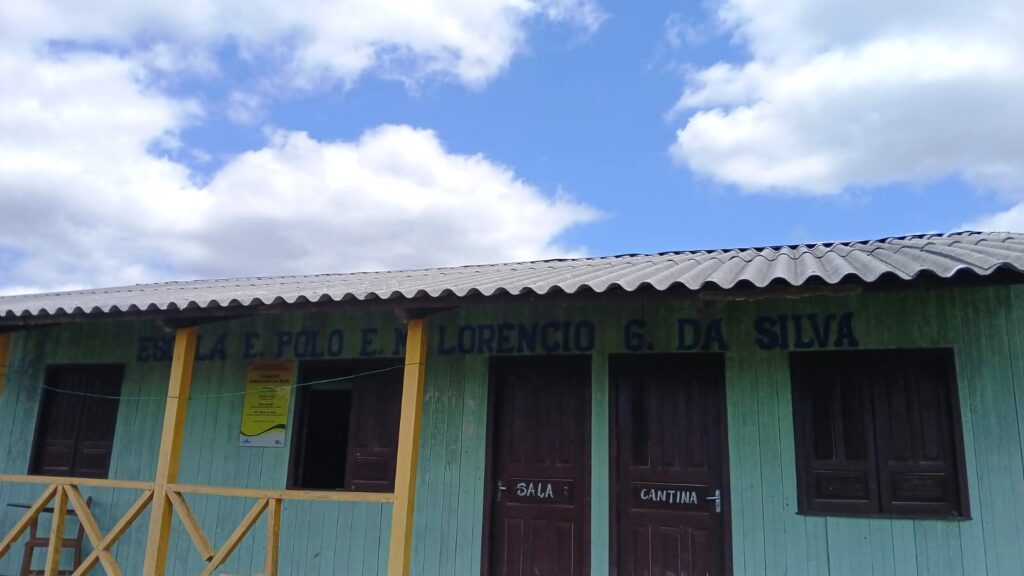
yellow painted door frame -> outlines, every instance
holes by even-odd
[[[416,479],[427,351],[427,319],[410,319],[407,330],[406,349],[395,484],[389,552],[388,576],[408,576],[410,568]]]
[[[176,483],[179,467],[198,331],[196,327],[179,328],[176,333],[157,467],[143,572],[145,576],[164,576],[166,568],[173,511],[167,493],[167,485]]]

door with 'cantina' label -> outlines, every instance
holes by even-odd
[[[497,360],[492,366],[491,455],[489,482],[490,504],[488,546],[485,567],[491,576],[577,576],[589,573],[589,567],[590,359],[585,357],[520,357]]]
[[[725,486],[724,365],[721,355],[649,355],[613,357],[610,371],[617,391],[613,433],[616,450],[615,514],[616,518],[615,555],[618,576],[705,576],[726,574],[725,531],[729,497]]]

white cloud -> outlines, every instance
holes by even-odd
[[[159,154],[159,142],[173,142],[179,130],[200,118],[197,107],[145,88],[146,72],[130,60],[97,54],[25,59],[9,53],[0,55],[0,249],[8,255],[0,286],[49,288],[73,285],[104,285],[186,277],[323,272],[571,256],[580,252],[556,241],[567,228],[597,218],[596,210],[561,197],[548,195],[518,178],[513,171],[479,155],[462,155],[447,151],[435,133],[406,126],[380,126],[353,142],[321,142],[299,132],[277,131],[264,148],[240,155],[211,176],[205,185],[196,183],[186,167]]]
[[[56,41],[89,44],[100,43],[131,50],[147,49],[156,63],[170,70],[176,66],[209,69],[211,63],[196,54],[234,43],[246,58],[274,60],[276,74],[292,85],[311,87],[327,82],[351,83],[366,72],[377,68],[390,76],[411,80],[432,75],[450,76],[470,86],[481,86],[504,70],[524,44],[524,26],[530,19],[541,18],[572,24],[590,33],[598,28],[606,15],[596,0],[299,0],[285,2],[266,0],[143,2],[132,0],[106,0],[84,4],[77,0],[25,0],[0,3],[0,36],[5,44],[31,46]]]
[[[580,251],[557,244],[556,237],[571,226],[593,220],[599,215],[594,209],[560,196],[551,197],[517,178],[512,171],[481,156],[449,153],[433,132],[402,125],[386,125],[366,132],[355,142],[319,142],[300,132],[276,132],[266,148],[241,155],[221,170],[201,192],[209,203],[194,216],[195,229],[174,241],[188,249],[169,249],[178,265],[201,276],[249,274],[270,268],[272,273],[301,273],[434,266],[580,255]]]
[[[671,149],[673,157],[699,174],[749,190],[805,194],[835,194],[852,187],[867,187],[897,182],[928,182],[954,175],[979,188],[1024,196],[1024,97],[1024,13],[1018,0],[982,0],[966,3],[955,0],[891,2],[872,0],[851,3],[834,0],[725,0],[717,16],[750,51],[749,61],[738,65],[722,63],[694,72],[671,117],[690,115]]]
[[[1024,231],[1024,203],[1020,203],[1004,211],[984,216],[976,219],[963,225],[961,229],[970,230],[993,231],[1007,231],[1020,232]]]
[[[211,114],[199,101],[168,96],[168,89],[182,73],[210,77],[230,72],[218,68],[216,50],[237,49],[242,58],[273,61],[266,83],[285,91],[354,81],[373,71],[408,81],[436,75],[478,87],[500,73],[523,44],[526,22],[534,17],[570,23],[590,33],[605,17],[594,0],[442,0],[411,2],[359,0],[289,2],[245,1],[214,3],[186,0],[174,3],[113,0],[90,3],[52,1],[0,2],[0,292],[144,282],[172,278],[342,271],[571,256],[581,253],[557,240],[567,228],[599,217],[595,209],[523,182],[513,171],[483,156],[449,152],[435,133],[406,126],[380,126],[354,141],[318,141],[299,131],[274,131],[263,148],[243,153],[200,181],[177,157],[210,158],[201,148],[184,148],[179,135]],[[266,94],[240,90],[228,97],[226,114],[236,122],[255,123],[263,120]]]

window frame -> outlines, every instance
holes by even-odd
[[[404,357],[375,357],[373,358],[344,358],[300,361],[297,368],[297,381],[299,385],[296,391],[294,405],[289,426],[290,439],[288,443],[287,472],[286,485],[288,489],[314,491],[392,493],[395,488],[397,458],[398,454],[397,440],[401,417],[400,403],[404,377],[399,368],[404,365]],[[391,477],[384,485],[372,490],[364,488],[353,489],[352,466],[354,455],[348,452],[353,448],[353,437],[358,420],[356,416],[357,404],[357,392],[354,385],[351,391],[348,431],[341,455],[346,460],[344,483],[340,488],[318,488],[299,485],[301,441],[302,434],[300,418],[305,418],[305,405],[308,401],[303,371],[310,371],[334,367],[340,370],[350,369],[355,374],[393,367],[398,374],[398,404],[395,415],[395,444],[394,451],[391,455]]]
[[[791,390],[798,510],[799,515],[926,520],[971,520],[971,515],[963,432],[963,423],[954,348],[910,348],[832,351],[795,351],[788,354]],[[815,470],[812,399],[803,397],[800,392],[808,384],[800,372],[828,363],[878,364],[888,362],[907,364],[918,362],[933,363],[931,367],[945,382],[937,385],[944,386],[948,401],[948,422],[944,422],[942,433],[951,436],[950,454],[952,470],[948,475],[955,483],[956,496],[947,501],[953,510],[935,510],[948,505],[901,503],[882,499],[886,482],[882,476],[885,465],[876,437],[880,426],[876,412],[879,402],[871,388],[864,396],[871,412],[865,415],[866,441],[870,443],[866,465],[871,483],[868,487],[870,498],[866,503],[855,501],[834,501],[823,506],[814,493],[813,475]]]
[[[117,435],[117,422],[121,407],[120,395],[123,390],[126,370],[125,364],[107,363],[98,364],[80,363],[69,363],[65,364],[50,364],[45,367],[44,383],[47,388],[42,389],[38,399],[32,440],[27,467],[27,475],[36,476],[52,476],[74,478],[78,477],[83,478],[109,479]],[[78,452],[81,439],[79,434],[80,428],[76,431],[70,469],[70,474],[42,473],[39,461],[44,444],[42,436],[44,415],[47,408],[47,400],[54,395],[63,393],[48,388],[56,388],[54,380],[61,371],[109,371],[117,374],[117,391],[118,399],[112,400],[114,407],[111,416],[113,420],[110,437],[111,449],[102,475],[75,473],[74,458]],[[81,413],[84,409],[86,397],[74,404]]]

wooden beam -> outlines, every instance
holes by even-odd
[[[202,573],[202,576],[209,576],[226,561],[229,556],[237,547],[259,518],[268,505],[268,499],[260,499],[256,503],[224,544],[217,552],[211,560],[206,568]]]
[[[0,559],[6,554],[15,541],[17,541],[54,497],[60,486],[50,485],[43,493],[24,514],[0,542]]]
[[[392,517],[388,569],[388,576],[408,576],[412,549],[412,534],[419,442],[427,352],[427,318],[410,319],[407,332],[405,367],[401,407],[396,470],[394,503],[392,507]]]
[[[264,576],[278,576],[280,538],[282,506],[282,501],[277,499],[269,500],[268,510],[266,551],[265,555]]]
[[[167,490],[185,494],[198,494],[244,498],[310,501],[355,502],[390,503],[395,498],[389,493],[301,490],[285,490],[229,487],[181,484],[167,484]]]
[[[60,560],[63,544],[68,500],[66,491],[59,487],[55,494],[49,543],[47,551],[44,576],[58,576],[60,565]]]
[[[164,576],[166,568],[173,510],[167,495],[167,485],[177,481],[196,346],[198,329],[194,327],[177,329],[176,335],[158,458],[153,498],[143,571],[146,576]]]
[[[78,488],[73,485],[66,485],[62,487],[66,492],[86,535],[93,546],[97,548],[103,540],[103,536],[95,519],[92,514],[87,502],[82,496]],[[105,571],[108,576],[121,576],[121,571],[113,555],[107,550],[99,550],[99,559]]]
[[[0,397],[2,397],[7,371],[12,333],[0,333]]]
[[[214,552],[204,532],[184,498],[178,493],[168,488],[167,495],[174,509],[177,513],[179,518],[204,561],[208,562],[214,557]]]
[[[100,551],[109,550],[145,510],[153,498],[153,490],[151,489],[143,492],[136,501],[94,549],[91,553],[74,572],[71,576],[85,576],[95,565],[99,560]]]
[[[149,482],[87,478],[55,476],[45,476],[0,474],[0,483],[16,483],[58,485],[68,485],[140,490],[153,489],[153,483]]]

